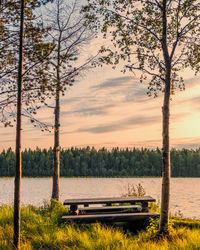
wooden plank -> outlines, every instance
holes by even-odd
[[[81,222],[85,223],[100,222],[115,222],[128,221],[143,220],[151,218],[155,218],[161,216],[157,213],[121,213],[117,214],[104,214],[86,215],[76,215],[66,216],[62,216],[62,220],[65,221],[72,221],[81,223]]]
[[[111,197],[105,198],[94,198],[86,199],[67,199],[64,201],[64,205],[78,205],[85,204],[83,205],[92,204],[104,204],[111,203],[109,204],[116,203],[128,203],[145,202],[155,202],[156,200],[150,196],[134,197],[136,196],[130,196],[128,197],[115,197],[109,198]]]
[[[77,213],[81,213],[86,212],[87,214],[90,213],[105,212],[103,213],[120,211],[124,212],[128,210],[133,210],[133,209],[139,212],[143,211],[142,210],[142,207],[139,205],[133,205],[129,206],[114,206],[98,207],[92,207],[82,208],[78,208]]]

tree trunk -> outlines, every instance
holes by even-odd
[[[61,47],[59,46],[61,45],[62,31],[60,30],[59,38],[58,41],[57,46],[58,44],[57,54],[57,58],[56,77],[56,103],[54,113],[55,117],[54,132],[54,150],[53,169],[53,183],[52,198],[57,200],[58,202],[60,197],[59,186],[60,166],[60,90],[61,92],[60,85],[60,66],[61,68],[60,61],[61,61],[60,54]]]
[[[162,110],[163,116],[163,122],[162,135],[163,139],[162,144],[162,183],[161,206],[161,210],[159,230],[160,234],[164,234],[168,233],[169,210],[170,188],[170,160],[169,137],[169,129],[170,107],[170,102],[171,80],[171,59],[169,55],[167,39],[167,0],[162,0],[162,22],[163,26],[162,37],[162,47],[163,55],[165,63],[165,71],[166,69],[165,77],[165,81],[164,83],[165,87],[164,94],[164,98]]]
[[[55,117],[54,140],[54,151],[53,170],[53,183],[52,198],[58,200],[59,202],[59,184],[60,166],[60,70],[59,59],[60,61],[59,55],[58,55],[57,77],[56,98],[56,104],[54,113]],[[58,48],[58,54],[59,54],[59,50]]]
[[[169,211],[170,189],[170,159],[169,138],[169,128],[170,108],[170,86],[171,82],[170,77],[170,72],[166,78],[166,84],[165,89],[163,106],[162,110],[163,116],[163,128],[162,135],[163,139],[162,146],[163,147],[162,154],[162,188],[161,207],[160,226],[159,230],[161,234],[163,233],[167,233],[168,231]]]
[[[18,79],[18,87],[17,108],[17,114],[16,135],[16,161],[15,176],[15,180],[14,201],[14,237],[13,242],[14,246],[16,249],[20,249],[20,202],[21,196],[20,198],[21,182],[21,138],[22,116],[22,97],[23,75],[23,57],[24,35],[24,12],[25,4],[24,0],[21,0],[21,7],[20,28],[20,37],[19,54],[19,58]]]
[[[60,91],[57,91],[56,95],[56,99],[55,116],[55,121],[54,140],[54,150],[53,155],[54,153],[53,166],[53,185],[52,198],[58,200],[59,202],[59,185],[60,159]]]

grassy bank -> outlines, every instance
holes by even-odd
[[[147,230],[141,230],[137,233],[133,233],[127,229],[125,232],[123,227],[114,227],[96,224],[79,226],[70,224],[61,224],[60,219],[62,214],[67,212],[65,207],[58,203],[54,202],[50,205],[47,204],[40,208],[30,206],[26,207],[22,207],[21,236],[21,243],[22,249],[92,249],[112,249],[116,250],[121,249],[189,249],[200,249],[200,221],[175,217],[171,217],[170,234],[168,238],[164,237],[159,239],[155,237],[157,230],[158,222],[153,222],[148,226]],[[13,208],[9,206],[0,206],[0,249],[12,249],[13,227]]]

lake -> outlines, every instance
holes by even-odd
[[[60,196],[62,202],[68,198],[79,198],[102,197],[120,196],[127,192],[127,186],[128,184],[136,186],[140,183],[146,191],[146,195],[150,195],[159,202],[161,195],[161,178],[60,178]],[[173,214],[181,212],[184,217],[196,218],[200,219],[200,211],[199,207],[200,203],[200,178],[171,178],[171,191],[170,210]],[[22,178],[21,196],[22,204],[26,205],[30,204],[38,206],[42,205],[44,202],[49,200],[51,196],[52,182],[52,178]],[[14,178],[0,178],[0,204],[12,204],[14,195]]]

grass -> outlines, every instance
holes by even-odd
[[[168,237],[155,237],[158,229],[158,221],[151,221],[147,229],[134,233],[128,229],[124,230],[124,227],[120,226],[109,226],[99,224],[83,225],[79,226],[75,224],[61,224],[60,219],[62,214],[67,212],[66,208],[61,204],[52,200],[51,204],[44,204],[44,206],[39,208],[31,206],[22,207],[21,212],[21,249],[25,250],[34,249],[85,249],[98,250],[106,249],[110,250],[127,249],[186,249],[200,249],[200,221],[178,217],[171,217],[170,224],[170,233]],[[12,241],[13,235],[13,207],[5,205],[0,207],[0,249],[13,249]]]

